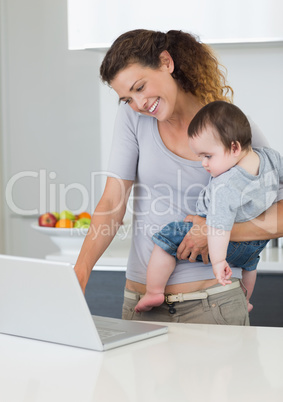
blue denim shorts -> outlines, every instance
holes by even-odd
[[[251,271],[256,269],[260,258],[259,255],[266,245],[269,240],[262,240],[258,241],[236,242],[230,242],[227,251],[227,255],[226,259],[228,263],[246,270]],[[153,234],[152,241],[177,259],[176,255],[178,247],[187,233],[188,233],[192,226],[192,222],[176,221],[177,222],[172,222],[165,226],[161,231]],[[201,254],[197,258],[198,261],[202,261]]]

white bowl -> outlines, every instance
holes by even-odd
[[[59,247],[61,254],[77,254],[80,250],[83,243],[85,237],[89,229],[77,228],[63,228],[47,227],[39,226],[38,223],[34,223],[30,226],[36,230],[40,233],[48,236],[57,247]]]

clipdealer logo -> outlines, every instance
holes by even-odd
[[[75,214],[87,209],[94,210],[96,201],[96,194],[100,191],[101,185],[101,181],[107,174],[107,172],[91,172],[90,177],[90,190],[80,183],[76,182],[69,184],[54,182],[57,177],[56,171],[48,173],[46,169],[41,169],[38,171],[22,171],[15,174],[8,180],[5,190],[5,198],[8,208],[14,213],[23,216],[29,216],[42,214],[48,211],[52,211],[69,209],[68,205],[68,201],[76,192],[81,200],[80,204],[76,209],[72,208]],[[27,199],[26,194],[22,197],[23,191],[26,193],[30,191],[30,180],[33,180],[32,187],[36,189],[36,196],[34,200],[30,199],[28,208],[21,203],[22,198]]]
[[[87,210],[94,211],[97,203],[100,197],[105,179],[110,176],[116,179],[120,186],[120,198],[115,201],[115,205],[113,209],[106,212],[96,212],[97,215],[106,215],[118,211],[121,207],[125,207],[125,200],[127,200],[127,211],[132,215],[139,217],[150,215],[157,216],[175,216],[185,211],[189,214],[194,214],[194,208],[192,209],[196,202],[199,193],[204,186],[200,184],[195,184],[185,187],[181,169],[177,172],[176,181],[176,186],[170,186],[167,182],[155,183],[150,186],[143,183],[134,183],[133,187],[127,191],[124,185],[124,181],[117,175],[107,171],[95,172],[91,172],[89,189],[81,183],[75,182],[67,185],[62,183],[55,182],[57,176],[56,172],[48,172],[45,168],[38,171],[25,171],[19,172],[12,176],[7,183],[5,191],[6,202],[9,209],[15,214],[29,216],[41,214],[47,211],[55,211],[59,210],[72,209],[73,213],[78,213],[82,210]],[[67,201],[72,197],[74,198],[74,192],[76,192],[76,199],[80,196],[81,202],[77,209],[69,208]],[[32,185],[34,200],[30,198],[28,208],[24,204],[28,198],[26,194],[22,197],[23,192],[29,192],[30,180],[33,181]],[[136,204],[135,200],[143,200],[143,210],[135,208]]]

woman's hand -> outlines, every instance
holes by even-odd
[[[190,262],[195,262],[198,255],[201,255],[204,263],[209,264],[208,253],[207,234],[206,219],[201,217],[197,215],[189,215],[183,220],[185,221],[193,223],[193,226],[184,238],[178,248],[177,253],[177,259],[189,259]]]

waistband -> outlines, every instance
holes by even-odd
[[[187,301],[196,300],[206,299],[210,296],[232,290],[240,287],[240,283],[239,279],[234,279],[232,283],[224,286],[219,284],[213,287],[202,290],[195,292],[188,293],[168,294],[165,295],[165,303],[170,304],[177,302],[183,302]],[[137,301],[144,296],[140,295],[131,292],[126,289],[124,291],[124,297]]]

